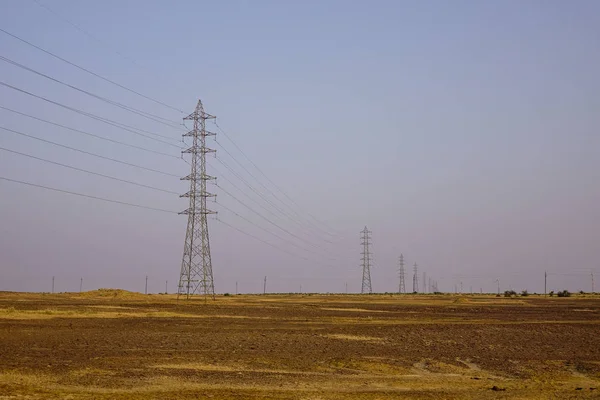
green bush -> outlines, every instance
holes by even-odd
[[[557,294],[558,297],[570,297],[571,295],[571,293],[567,290],[562,290],[564,291],[559,291]]]
[[[504,297],[513,297],[517,296],[517,293],[513,290],[508,290],[504,292]]]
[[[527,290],[523,290],[521,294],[522,298],[523,297],[529,296],[529,294]]]

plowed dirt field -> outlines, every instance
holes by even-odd
[[[406,399],[537,399],[600,398],[600,298],[585,296],[566,298],[527,297],[506,299],[493,296],[315,295],[217,296],[216,300],[176,300],[174,296],[144,295],[108,290],[77,294],[48,294],[0,293],[0,399]]]

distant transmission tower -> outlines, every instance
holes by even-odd
[[[416,293],[418,292],[418,271],[417,267],[418,267],[417,263],[415,261],[414,266],[413,285],[413,292]]]
[[[403,254],[401,254],[399,258],[399,289],[398,293],[406,293],[405,282],[405,264]]]
[[[370,238],[371,231],[368,230],[366,225],[364,229],[361,233],[362,234],[361,238],[363,247],[362,256],[362,265],[363,269],[362,282],[362,288],[361,293],[372,293],[371,276],[370,272],[371,260],[371,256],[369,248],[370,242],[371,236]]]
[[[191,173],[180,180],[190,180],[190,190],[179,197],[189,197],[189,208],[179,214],[188,215],[188,220],[178,291],[178,296],[185,294],[188,298],[192,294],[214,295],[214,287],[207,220],[207,215],[217,213],[207,209],[207,198],[217,196],[206,191],[206,182],[216,178],[206,174],[206,154],[216,151],[206,147],[206,137],[216,134],[205,130],[205,123],[207,119],[212,119],[216,117],[204,112],[202,103],[199,99],[195,111],[183,119],[193,121],[193,129],[182,136],[193,138],[192,146],[181,153],[186,154],[191,154]]]

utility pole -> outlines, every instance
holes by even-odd
[[[398,293],[406,293],[405,282],[405,266],[404,257],[402,253],[399,258],[399,288]]]
[[[546,298],[547,294],[547,271],[545,271],[544,276],[544,295]]]
[[[463,283],[461,280],[460,285],[460,294],[464,293],[463,292]]]
[[[361,233],[361,245],[363,246],[362,257],[362,266],[363,270],[362,279],[362,286],[361,293],[372,293],[371,276],[370,270],[371,264],[371,256],[369,248],[371,236],[370,238],[371,231],[368,230],[366,225],[364,229]]]
[[[267,280],[267,276],[265,276],[264,279],[263,290],[263,294],[266,294],[266,288]]]
[[[165,287],[165,294],[168,294],[168,280],[166,280]]]
[[[345,289],[347,295],[348,293],[348,283],[346,282],[345,285]]]
[[[415,261],[413,268],[414,273],[413,276],[413,293],[417,293],[418,291],[418,266],[416,262]]]
[[[500,295],[500,290],[499,279],[496,279],[495,281],[497,284],[497,294]]]
[[[205,113],[201,102],[199,99],[195,111],[183,119],[193,121],[193,129],[182,137],[193,137],[193,142],[190,148],[182,151],[182,154],[191,154],[191,170],[190,174],[180,179],[190,181],[190,190],[179,197],[189,198],[189,207],[179,214],[188,215],[188,220],[178,290],[178,297],[185,294],[188,299],[190,295],[197,293],[215,298],[214,287],[207,218],[207,214],[217,214],[207,208],[207,198],[217,196],[206,191],[207,180],[217,179],[206,174],[206,154],[216,152],[206,147],[206,137],[216,135],[206,130],[206,120],[216,118],[215,116]]]
[[[55,278],[53,275],[52,280],[52,294],[54,294],[54,288]]]
[[[80,282],[80,287],[79,292],[81,295],[82,291],[83,277],[82,279],[81,277]]]
[[[145,281],[145,294],[147,294],[148,278],[147,274],[146,276]]]

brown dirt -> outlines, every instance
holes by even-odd
[[[171,296],[148,296],[127,292],[102,291],[97,293],[51,295],[0,293],[0,398],[61,399],[188,399],[204,398],[227,399],[393,399],[400,398],[493,399],[600,398],[600,298],[583,297],[563,299],[534,297],[509,299],[481,296],[454,297],[450,296],[235,296],[204,300],[177,301]]]

